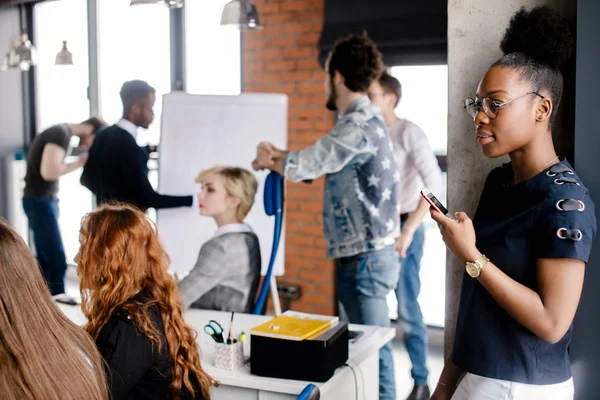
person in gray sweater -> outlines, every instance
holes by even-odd
[[[179,284],[180,291],[185,308],[197,308],[250,313],[258,289],[261,267],[261,258],[258,237],[243,221],[252,207],[257,189],[257,182],[252,173],[242,168],[222,166],[218,166],[201,172],[196,180],[202,187],[199,197],[200,214],[213,218],[218,227],[215,236],[201,246],[197,262],[189,274]]]

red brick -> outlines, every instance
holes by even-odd
[[[245,81],[243,84],[243,91],[246,92],[260,92],[260,88],[259,86],[255,84],[251,84]]]
[[[311,214],[309,214],[295,210],[289,210],[291,211],[286,211],[286,219],[288,220],[302,222],[300,221],[307,222],[314,222],[315,220],[315,216]]]
[[[252,62],[245,65],[245,71],[254,73],[258,72],[261,72],[265,70],[266,66],[264,62],[256,61]]]
[[[311,225],[304,225],[300,227],[300,232],[305,234],[319,236],[323,234],[323,229],[321,226]]]
[[[286,261],[286,269],[295,272],[295,277],[300,278],[300,274],[304,271],[311,271],[315,270],[314,262],[310,260],[303,259],[302,257],[295,257]],[[302,250],[302,247],[298,247],[298,249]],[[304,282],[303,280],[300,281]]]
[[[320,37],[320,32],[313,32],[302,35],[298,38],[297,43],[300,45],[314,45],[318,44]]]
[[[284,72],[291,71],[295,69],[296,62],[294,61],[274,61],[270,62],[264,63],[264,69],[267,71],[272,72],[270,71]]]
[[[324,84],[322,83],[308,83],[301,85],[299,88],[299,93],[324,93]]]
[[[316,263],[316,269],[319,270],[332,270],[334,266],[333,261],[320,261]]]
[[[293,72],[283,73],[283,80],[289,82],[289,81],[296,82],[303,82],[307,81],[311,79],[313,75],[311,72],[305,71],[301,71],[303,72]]]
[[[325,77],[326,79],[325,72],[325,71],[321,69],[319,69],[313,72],[313,79],[316,81],[321,82],[325,82]]]
[[[320,284],[315,285],[316,291],[325,295],[334,295],[335,293],[335,288],[334,284],[335,278],[333,274],[331,274],[331,281]]]
[[[297,235],[301,233],[300,230],[301,227],[306,224],[312,224],[313,222],[298,221],[294,221],[287,219],[286,218],[285,233],[286,235],[290,234],[294,234]]]
[[[279,13],[280,8],[278,3],[264,3],[254,2],[257,6],[260,15],[262,16],[264,15],[275,14]]]
[[[257,59],[264,60],[268,60],[281,59],[282,55],[282,51],[278,48],[274,48],[266,49],[263,48],[256,51],[255,55]]]
[[[264,28],[261,30],[249,30],[242,33],[244,41],[248,38],[259,38],[264,39],[268,38],[273,37],[282,33],[282,25],[278,24],[263,24]]]
[[[286,259],[290,260],[296,257],[299,257],[299,250],[300,248],[294,245],[295,246],[289,245],[285,245],[285,255]],[[289,261],[286,261],[286,265],[287,263]]]
[[[311,24],[313,25],[318,24],[322,25],[324,18],[323,10],[322,9],[318,10],[313,10],[296,14],[296,21],[301,22],[307,24]],[[319,33],[321,30],[319,28]],[[321,28],[321,26],[318,27]]]
[[[244,43],[244,48],[247,50],[254,50],[259,49],[264,47],[264,44],[262,40],[249,40]]]
[[[315,121],[314,125],[316,130],[321,131],[330,131],[333,127],[334,125],[332,121]]]
[[[326,255],[324,250],[320,249],[312,248],[300,248],[298,253],[301,258],[306,259],[324,259]]]
[[[288,191],[287,198],[290,199],[308,201],[320,201],[316,198],[315,197],[315,193],[307,190],[305,191],[300,191],[289,193]]]
[[[282,84],[272,85],[272,84],[267,86],[263,86],[261,92],[272,93],[279,93],[290,94],[295,93],[295,88],[294,84]]]
[[[301,246],[313,246],[314,244],[314,240],[311,236],[301,235],[286,235],[286,242],[289,244]]]
[[[310,59],[300,60],[297,61],[297,69],[300,70],[304,70],[315,71],[318,69],[320,69],[320,65],[317,58],[315,57],[314,59]]]
[[[298,43],[298,38],[294,36],[279,36],[281,37],[276,37],[272,38],[268,41],[266,45],[269,47],[274,48],[287,48],[296,47]]]
[[[281,10],[284,11],[292,11],[300,13],[305,12],[309,9],[313,7],[310,0],[296,0],[292,1],[290,0],[285,0],[281,5]]]
[[[331,303],[328,305],[317,305],[313,306],[312,311],[312,313],[322,315],[334,315],[334,299],[332,295],[331,299]]]
[[[312,303],[310,303],[306,301],[301,297],[299,301],[294,301],[293,300],[291,309],[295,311],[309,313],[313,313],[314,308],[313,307]]]
[[[325,239],[323,238],[316,238],[314,244],[315,242],[315,248],[324,249],[328,248],[327,247],[327,243]]]
[[[255,63],[255,62],[260,61],[256,56],[256,50],[254,49],[245,49],[243,50],[242,59],[242,63],[243,65]]]
[[[277,279],[278,282],[283,279],[296,278],[299,276],[299,272],[298,270],[293,268],[289,268],[287,263],[286,261],[286,265],[284,267],[285,272],[284,273],[283,277]]]
[[[333,277],[332,273],[320,271],[301,271],[299,275],[301,279],[306,281],[319,283],[321,282],[326,283],[332,281]]]
[[[314,105],[323,107],[323,109],[326,109],[326,102],[327,100],[325,94],[324,86],[322,82],[320,84],[322,88],[321,92],[319,93],[313,94],[312,100],[312,104]],[[330,111],[326,112],[329,114],[329,118],[332,122],[332,127],[333,125],[334,117],[334,113]]]
[[[301,108],[296,111],[297,113],[297,117],[301,119],[313,119],[321,118],[326,116],[327,112],[325,108]]]
[[[312,129],[311,130],[307,130],[299,132],[298,137],[298,143],[307,144],[312,144],[327,134],[327,132],[323,132]]]
[[[284,59],[288,60],[291,59],[296,59],[307,58],[312,56],[316,56],[316,48],[314,49],[310,47],[300,47],[298,48],[284,49],[282,53]]]
[[[285,282],[289,284],[294,284],[300,286],[301,290],[304,291],[309,290],[312,288],[308,284],[298,277],[288,277],[286,276]]]
[[[292,107],[297,108],[298,106],[307,105],[311,105],[313,101],[312,96],[302,95],[291,95],[289,99],[289,105],[291,109]]]
[[[300,203],[299,204],[299,208],[301,211],[310,212],[318,212],[318,213],[322,212],[323,207],[321,203],[314,203],[302,202]]]
[[[261,74],[256,74],[254,81],[259,84],[272,83],[277,83],[277,84],[281,83],[281,74],[277,73],[259,73]]]
[[[303,292],[302,297],[304,301],[314,305],[329,305],[331,301],[331,296],[318,294],[308,293],[304,293]]]
[[[264,18],[263,24],[265,25],[274,24],[281,24],[290,22],[295,20],[294,14],[290,13],[278,13],[280,14],[276,14],[270,15]]]
[[[315,127],[313,121],[305,120],[294,120],[289,122],[288,128],[291,130],[311,130]]]
[[[301,184],[291,184],[287,186],[286,190],[286,194],[291,194],[299,192],[307,192],[320,196],[322,195],[322,190],[318,187],[313,185]]]

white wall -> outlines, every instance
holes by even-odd
[[[10,154],[16,149],[22,148],[23,144],[23,116],[21,72],[17,70],[9,70],[7,71],[0,71],[0,217],[6,217],[6,184],[7,180],[4,159],[6,155]],[[16,39],[19,32],[18,10],[14,8],[0,7],[0,63],[8,49],[9,41]]]

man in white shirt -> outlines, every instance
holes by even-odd
[[[398,118],[394,111],[402,96],[400,81],[385,72],[370,86],[368,94],[372,103],[380,108],[392,142],[400,176],[399,195],[401,215],[401,235],[396,240],[396,249],[400,258],[401,266],[396,293],[398,301],[398,320],[404,332],[404,342],[412,362],[411,374],[415,383],[412,391],[407,400],[416,400],[429,399],[429,389],[427,384],[428,372],[426,364],[426,331],[418,299],[420,288],[420,262],[423,254],[424,230],[422,222],[429,209],[429,205],[420,195],[420,191],[425,187],[438,196],[442,189],[442,176],[437,160],[428,143],[426,134],[415,124],[405,119]]]

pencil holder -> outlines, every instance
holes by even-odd
[[[237,340],[234,344],[215,343],[215,367],[222,369],[228,370],[232,370],[238,367],[242,367],[244,363],[243,348],[243,343]]]

